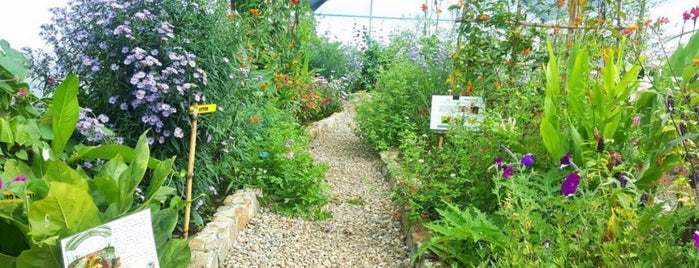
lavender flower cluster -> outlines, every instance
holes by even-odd
[[[79,113],[79,117],[78,122],[76,126],[77,131],[82,135],[86,137],[87,141],[92,142],[98,143],[102,141],[106,138],[113,135],[107,131],[105,124],[109,122],[109,117],[103,114],[100,114],[96,117],[92,116],[92,110],[88,108],[83,108]]]
[[[172,17],[162,8],[164,0],[74,0],[69,2],[67,7],[51,9],[53,16],[51,24],[42,26],[42,34],[49,43],[54,44],[56,53],[61,61],[62,73],[77,72],[86,83],[87,89],[94,98],[101,99],[114,107],[110,109],[112,114],[127,115],[147,128],[153,128],[148,142],[162,144],[169,138],[182,139],[184,135],[182,128],[174,122],[180,122],[172,116],[182,116],[184,107],[189,107],[189,100],[202,101],[206,98],[197,90],[207,84],[207,73],[202,69],[197,67],[197,56],[182,47],[190,40],[176,36],[176,26],[171,23]],[[209,7],[201,7],[197,4],[182,0],[171,0],[168,4],[176,3],[184,8],[191,6],[203,13],[211,12]],[[86,128],[95,122],[86,119],[84,126],[78,126],[80,133],[90,134],[89,140],[100,141],[100,137],[93,137],[95,131]]]

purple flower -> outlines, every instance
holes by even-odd
[[[494,165],[499,168],[503,166],[504,165],[503,163],[503,159],[500,157],[496,157],[493,162]]]
[[[564,196],[567,197],[572,196],[576,191],[578,187],[580,181],[580,177],[579,176],[576,172],[571,172],[566,178],[563,182],[561,186],[561,190]]]
[[[560,167],[558,168],[562,169],[566,167],[570,166],[571,162],[572,156],[570,152],[567,153],[567,154],[560,159]]]
[[[502,177],[506,179],[513,176],[514,174],[514,170],[512,166],[505,166]]]
[[[694,245],[697,248],[699,248],[699,230],[696,230],[693,235]]]
[[[27,180],[26,176],[22,175],[15,177],[12,182],[26,182],[26,178]]]
[[[1,179],[0,180],[0,189],[2,189],[3,185],[3,183]]]
[[[621,173],[617,173],[615,176],[616,179],[620,182],[621,186],[621,188],[625,188],[627,184],[630,180],[627,176]]]
[[[532,154],[528,154],[522,157],[521,164],[525,166],[525,167],[529,167],[533,165],[534,163],[534,157]]]

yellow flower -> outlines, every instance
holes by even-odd
[[[693,62],[694,66],[699,67],[699,58],[694,58],[693,60],[692,58],[692,64]]]

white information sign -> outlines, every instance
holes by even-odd
[[[436,131],[445,131],[449,129],[450,125],[455,124],[462,123],[465,127],[477,129],[483,121],[484,118],[482,114],[485,109],[485,103],[481,97],[458,96],[440,95],[433,95],[432,97],[430,119],[430,129]]]
[[[65,268],[92,267],[112,268],[121,267],[148,268],[159,268],[151,221],[150,210],[147,209],[74,235],[61,240],[62,255]]]

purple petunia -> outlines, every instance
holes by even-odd
[[[493,162],[494,165],[499,168],[503,166],[504,165],[503,163],[503,159],[500,157],[496,157]]]
[[[694,244],[696,248],[699,248],[699,230],[696,230],[693,235]]]
[[[564,196],[567,197],[572,196],[576,191],[578,187],[580,181],[580,177],[579,176],[576,172],[571,172],[566,178],[563,182],[561,186],[561,190]]]
[[[531,167],[534,163],[535,160],[533,155],[531,154],[527,154],[526,156],[525,154],[521,160],[521,164],[525,166],[526,167]]]
[[[562,169],[571,165],[571,162],[572,156],[570,152],[567,153],[567,154],[560,159],[560,164],[559,168]]]
[[[506,179],[513,176],[514,174],[514,170],[512,166],[505,166],[502,177]]]

